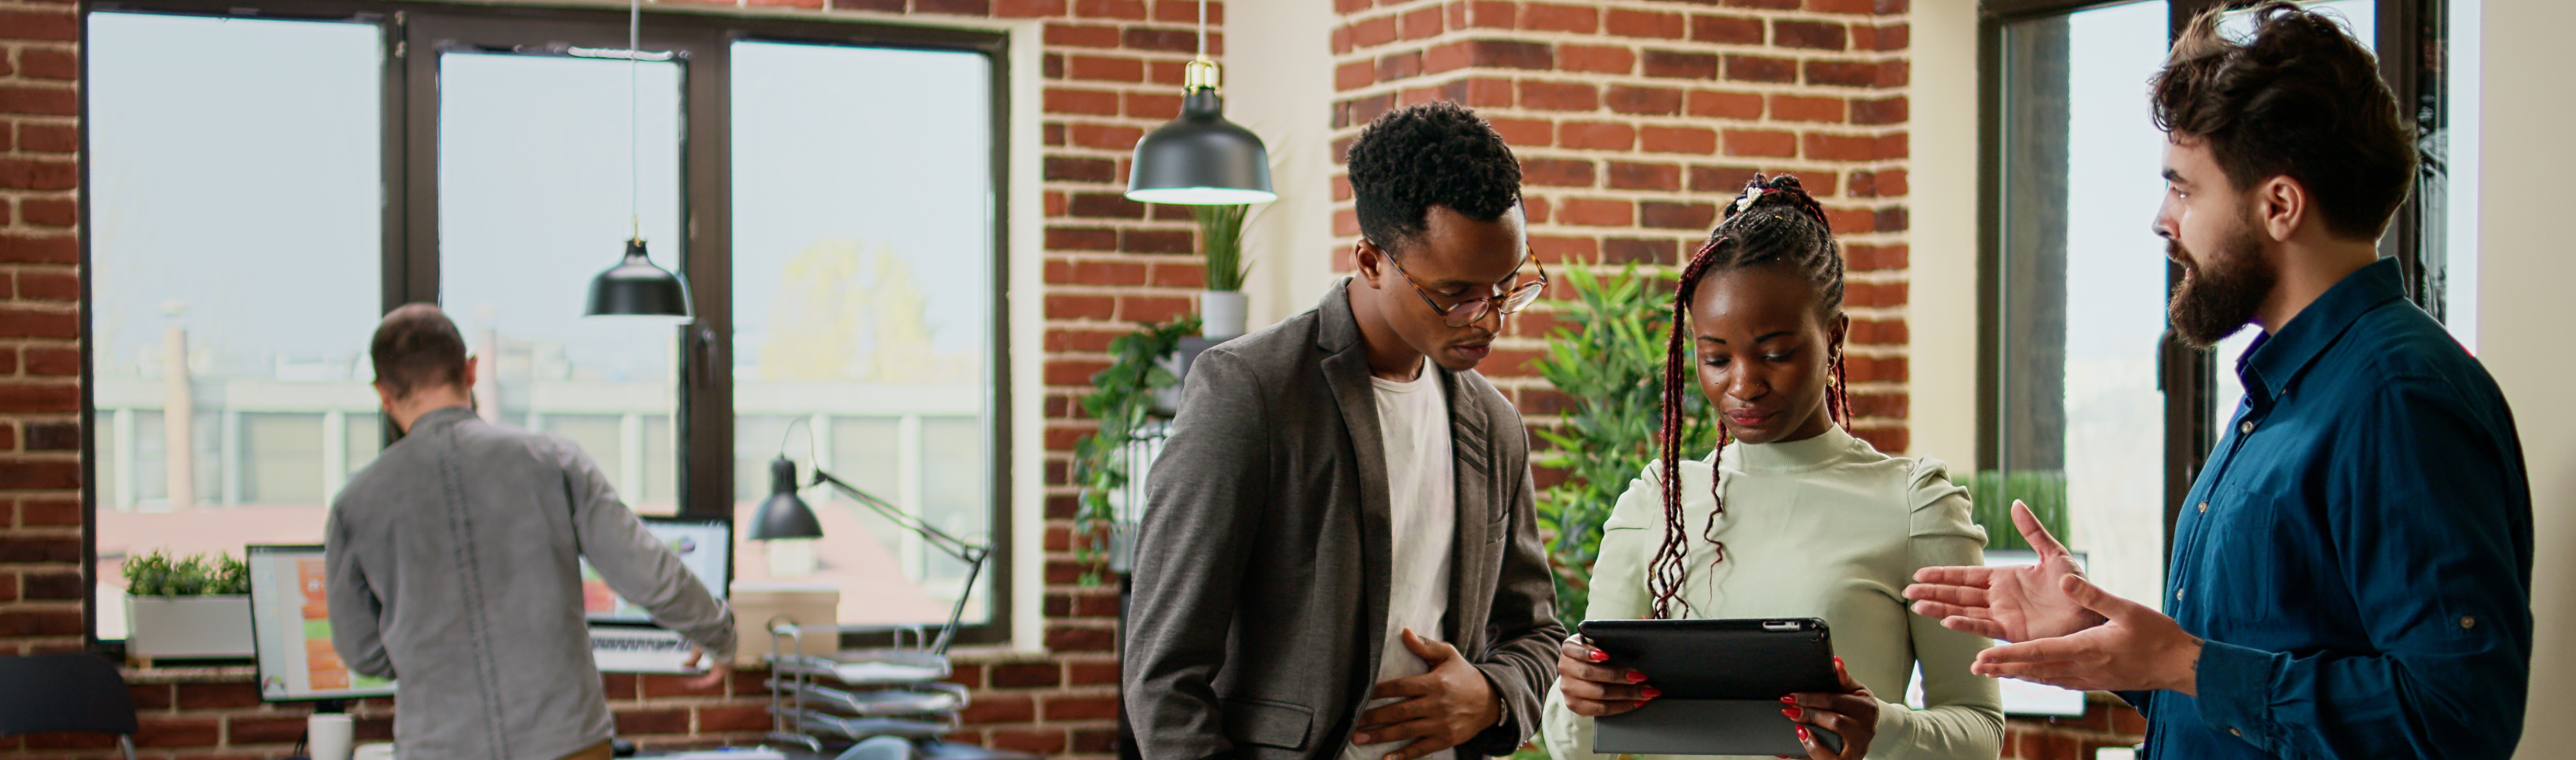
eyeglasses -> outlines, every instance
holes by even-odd
[[[1416,290],[1418,295],[1437,313],[1443,316],[1445,324],[1451,327],[1464,327],[1484,317],[1490,310],[1505,315],[1513,314],[1528,307],[1543,293],[1549,281],[1542,262],[1536,259],[1534,251],[1527,251],[1522,262],[1536,264],[1538,271],[1536,280],[1526,281],[1496,295],[1470,299],[1444,307],[1390,255],[1385,258]],[[1520,269],[1516,263],[1515,274]]]

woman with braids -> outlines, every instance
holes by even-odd
[[[1811,758],[1997,758],[2003,721],[1995,682],[1969,673],[1968,666],[1989,641],[1908,612],[1901,593],[1918,567],[1980,564],[1985,532],[1971,521],[1969,501],[1937,460],[1890,457],[1843,430],[1850,414],[1841,356],[1850,319],[1843,312],[1843,264],[1824,212],[1793,176],[1755,178],[1682,272],[1674,300],[1663,397],[1662,458],[1648,465],[1615,506],[1604,528],[1586,619],[1824,618],[1834,634],[1842,692],[1781,695],[1783,713],[1796,721]],[[1593,718],[1637,709],[1658,697],[1653,674],[1604,666],[1604,655],[1576,636],[1560,648],[1558,685],[1545,704],[1544,738],[1557,760],[1591,758]],[[1688,379],[1722,416],[1722,445],[1714,452],[1678,451]],[[1926,708],[1908,709],[1902,697],[1919,662]],[[1835,731],[1846,743],[1839,755],[1813,740],[1809,726]]]

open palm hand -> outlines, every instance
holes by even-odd
[[[2050,535],[2026,505],[2016,500],[2011,514],[2017,528],[2039,556],[2038,564],[2020,567],[1929,567],[1919,570],[1904,593],[1916,613],[1938,619],[1948,628],[2015,643],[2067,635],[2103,624],[2106,618],[2078,601],[2064,590],[2059,580],[2068,574],[2082,575],[2065,546]]]

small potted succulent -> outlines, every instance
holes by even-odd
[[[175,560],[165,552],[158,550],[123,562],[122,573],[128,583],[125,602],[129,633],[126,650],[130,659],[146,665],[152,658],[242,658],[254,655],[247,564],[227,554],[193,556]]]

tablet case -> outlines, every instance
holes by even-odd
[[[1783,715],[1780,697],[1795,692],[1839,692],[1839,680],[1834,676],[1829,628],[1822,619],[1804,619],[1587,621],[1579,628],[1588,641],[1608,655],[1607,665],[1642,671],[1663,694],[1635,711],[1596,719],[1594,753],[1627,754],[1804,756],[1808,753],[1796,736],[1796,723]],[[1840,736],[1811,726],[1811,734],[1829,749],[1840,752]]]

